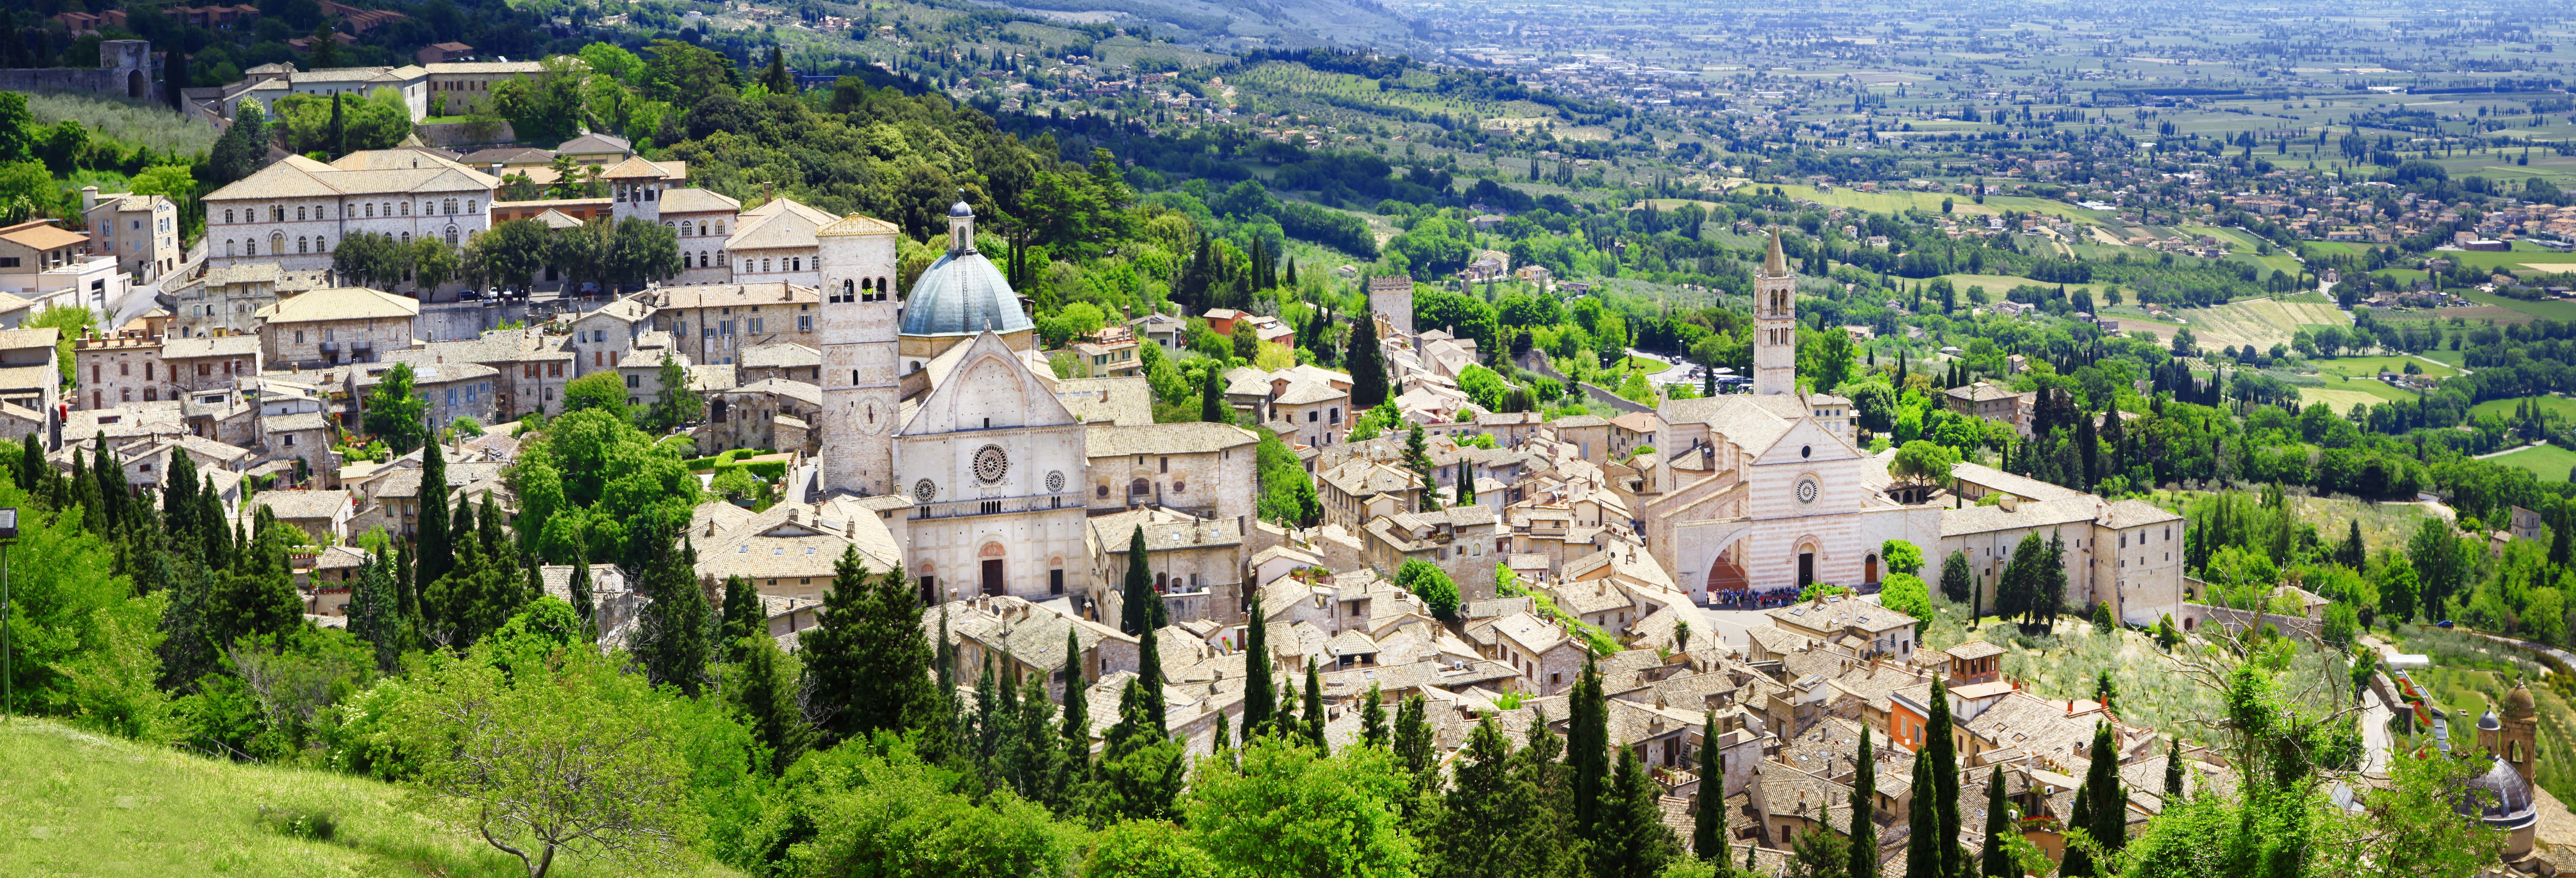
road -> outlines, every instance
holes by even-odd
[[[191,277],[207,255],[206,244],[201,241],[196,247],[192,248],[183,264],[177,269],[148,284],[134,284],[122,299],[112,306],[113,312],[103,327],[110,330],[121,327],[159,306],[157,298],[163,291],[163,284],[173,279]]]

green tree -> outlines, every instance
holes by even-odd
[[[1931,763],[1937,830],[1934,834],[1941,852],[1942,874],[1957,875],[1965,869],[1966,850],[1954,840],[1960,838],[1959,773],[1952,717],[1948,700],[1946,682],[1935,676],[1929,699],[1931,703],[1925,731],[1925,745],[1918,757]]]
[[[1405,800],[1408,814],[1441,785],[1435,734],[1428,717],[1426,697],[1418,694],[1407,698],[1400,704],[1393,734],[1393,753],[1412,779],[1413,791]]]
[[[1875,761],[1870,728],[1863,726],[1856,756],[1856,773],[1850,798],[1850,864],[1847,871],[1854,876],[1873,876],[1879,873],[1878,843],[1874,818],[1875,778]]]
[[[1274,708],[1272,684],[1273,661],[1267,646],[1264,606],[1260,589],[1256,587],[1249,596],[1248,605],[1252,610],[1252,618],[1246,627],[1244,704],[1242,717],[1244,738],[1247,742],[1269,723]]]
[[[416,393],[414,373],[409,363],[398,363],[386,371],[368,395],[362,422],[366,430],[383,441],[397,454],[405,454],[423,444],[428,439],[427,400]]]
[[[1397,586],[1421,599],[1436,618],[1445,621],[1454,618],[1461,600],[1458,588],[1450,577],[1437,566],[1419,559],[1409,558],[1398,566],[1393,578]]]
[[[835,564],[835,576],[816,625],[801,635],[799,652],[805,663],[809,718],[828,742],[840,742],[882,731],[901,732],[933,722],[940,695],[933,690],[931,669],[933,652],[923,629],[919,604],[899,568],[872,576],[854,545]]]
[[[725,692],[738,716],[757,742],[767,762],[761,767],[773,775],[784,773],[806,749],[810,733],[797,700],[801,670],[795,658],[783,652],[775,639],[764,631],[731,642],[735,657]]]
[[[1130,678],[1120,697],[1120,720],[1108,730],[1086,809],[1096,821],[1171,819],[1180,814],[1180,796],[1186,782],[1187,758],[1180,744],[1166,737],[1160,699],[1139,679]]]
[[[417,762],[421,794],[448,802],[493,847],[522,861],[530,878],[543,878],[559,854],[630,864],[664,861],[675,855],[688,801],[689,766],[671,729],[679,721],[670,702],[649,697],[640,679],[620,673],[613,658],[586,649],[560,651],[553,663],[516,666],[508,673],[484,662],[438,655],[411,681],[412,693],[398,703],[393,728],[412,752],[440,754]]]
[[[1634,748],[1619,746],[1618,770],[1602,804],[1602,834],[1594,836],[1596,860],[1592,874],[1601,878],[1655,878],[1680,852],[1671,830],[1663,822],[1663,812],[1659,801],[1661,789],[1648,775]]]
[[[1980,858],[1980,875],[1992,878],[2021,878],[2021,873],[2005,842],[2006,837],[2017,834],[2014,808],[2006,797],[2006,786],[2000,764],[1990,772],[1987,818]],[[1909,878],[1915,872],[1909,864]]]
[[[1911,542],[1901,539],[1890,539],[1882,543],[1880,554],[1887,569],[1893,573],[1918,574],[1924,563],[1921,550]]]
[[[1703,800],[1694,813],[1692,852],[1702,859],[1724,863],[1723,858],[1730,852],[1726,810],[1722,803],[1726,771],[1723,748],[1717,744],[1721,740],[1714,711],[1705,711],[1703,738],[1699,753]]]
[[[1420,834],[1425,841],[1431,876],[1522,876],[1556,878],[1578,874],[1565,831],[1540,788],[1513,769],[1513,746],[1489,715],[1470,732],[1456,762],[1455,783],[1448,791],[1429,831]]]
[[[247,177],[261,169],[266,163],[266,154],[271,138],[267,125],[265,109],[257,100],[245,98],[235,108],[233,121],[211,146],[208,155],[208,185],[217,188]]]
[[[1937,808],[1933,796],[1926,794],[1935,789],[1930,760],[1916,757],[1913,761],[1907,843],[1907,859],[1904,878],[1948,878],[1948,873],[1942,872],[1944,840],[1932,833],[1911,831],[1915,827],[1937,827]],[[1988,845],[1998,843],[1990,835]],[[1989,829],[1994,825],[1990,811]]]
[[[712,644],[708,643],[713,626],[706,595],[694,576],[695,552],[686,539],[657,521],[630,531],[628,556],[644,562],[637,588],[647,599],[636,621],[633,649],[647,673],[656,685],[669,685],[694,698],[706,678]]]
[[[1305,715],[1304,731],[1307,742],[1321,752],[1329,752],[1330,748],[1325,734],[1326,716],[1324,712],[1319,679],[1318,662],[1309,661],[1306,666],[1306,682],[1303,708]]]
[[[1209,854],[1193,845],[1187,832],[1167,821],[1120,821],[1109,826],[1096,838],[1084,863],[1082,874],[1086,878],[1200,878],[1221,873],[1217,863]]]
[[[648,431],[657,435],[670,433],[699,419],[704,414],[705,402],[693,387],[688,369],[679,364],[667,348],[658,367],[659,392],[645,414],[645,426]]]
[[[568,414],[589,409],[596,409],[612,413],[619,421],[629,421],[632,417],[624,387],[617,373],[603,370],[593,372],[566,383],[563,399],[563,413]]]
[[[1262,875],[1400,876],[1410,874],[1419,858],[1416,843],[1399,820],[1397,802],[1407,794],[1407,783],[1392,754],[1376,748],[1351,748],[1329,758],[1316,749],[1265,738],[1245,744],[1240,771],[1202,762],[1185,809],[1194,840],[1230,873]]]
[[[1354,409],[1365,410],[1375,408],[1388,399],[1388,385],[1382,354],[1379,348],[1374,320],[1364,316],[1354,322],[1344,359],[1351,376],[1351,404]]]
[[[1580,838],[1600,838],[1603,783],[1610,775],[1607,703],[1598,671],[1594,663],[1587,661],[1580,673],[1568,705],[1570,722],[1566,739],[1566,769],[1572,777],[1572,825]]]
[[[727,648],[726,662],[740,662],[744,660],[744,639],[767,636],[767,617],[759,594],[752,580],[742,575],[728,576],[724,583],[720,608],[719,639]]]
[[[1219,367],[1212,364],[1202,370],[1199,390],[1201,403],[1200,421],[1210,423],[1234,423],[1233,411],[1226,397],[1226,384]]]
[[[347,609],[347,631],[371,647],[379,673],[391,674],[397,670],[403,644],[403,634],[407,625],[402,613],[391,559],[371,553],[363,563]]]

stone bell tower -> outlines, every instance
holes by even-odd
[[[1797,392],[1795,356],[1797,320],[1794,298],[1795,276],[1786,263],[1776,228],[1770,235],[1763,265],[1755,275],[1754,325],[1756,334],[1753,342],[1754,394],[1789,394]]]
[[[824,488],[876,495],[893,492],[893,446],[899,397],[897,346],[898,301],[892,288],[897,274],[897,241],[901,231],[891,223],[854,213],[815,231],[822,303],[818,319],[823,403],[819,427]]]

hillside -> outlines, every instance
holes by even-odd
[[[1023,10],[1041,11],[1074,20],[1101,20],[1101,13],[1121,13],[1150,21],[1155,31],[1188,44],[1228,47],[1239,45],[1295,47],[1322,44],[1349,47],[1393,47],[1409,40],[1409,25],[1405,19],[1371,0],[1269,0],[1247,3],[1217,3],[1206,0],[1017,0],[1007,5]]]
[[[336,773],[218,762],[176,751],[91,735],[56,722],[21,717],[0,728],[0,787],[12,791],[0,803],[0,862],[14,875],[233,875],[490,876],[525,875],[519,863],[461,832],[439,825],[407,806],[402,788]],[[620,874],[586,864],[560,861],[552,875],[575,876]],[[319,824],[326,817],[330,829],[298,837],[289,828]],[[705,874],[731,874],[710,866]]]

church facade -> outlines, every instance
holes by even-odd
[[[1940,509],[1899,503],[1886,495],[1891,481],[1884,458],[1867,455],[1857,445],[1850,400],[1828,394],[1804,393],[1797,387],[1795,283],[1775,233],[1755,279],[1754,393],[1669,401],[1658,411],[1666,425],[1658,457],[1645,471],[1638,512],[1649,550],[1695,601],[1706,602],[1715,593],[1794,588],[1809,583],[1855,584],[1879,581],[1886,573],[1878,551],[1884,540],[1904,539],[1928,549],[1940,540]]]
[[[876,507],[886,510],[907,570],[925,602],[937,603],[981,595],[1010,595],[1037,601],[1091,594],[1094,576],[1086,522],[1092,510],[1089,446],[1099,431],[1150,430],[1150,425],[1086,423],[1059,396],[1059,381],[1036,346],[1035,323],[1000,271],[975,247],[973,211],[962,201],[951,208],[948,250],[901,294],[896,293],[898,227],[855,213],[817,229],[816,263],[822,301],[818,324],[822,364],[821,452],[815,468],[816,493],[901,498]],[[1252,454],[1226,456],[1245,471],[1238,478],[1204,479],[1200,492],[1238,490],[1241,503],[1215,503],[1209,508],[1252,508]]]

